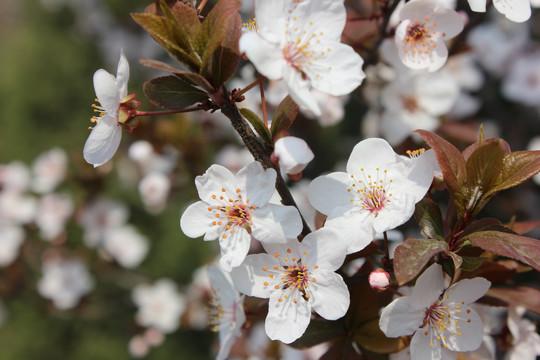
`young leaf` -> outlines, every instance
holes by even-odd
[[[443,231],[443,224],[442,215],[440,210],[437,204],[432,200],[428,198],[424,198],[416,204],[415,209],[414,216],[420,227],[424,236],[433,239],[444,240]]]
[[[505,153],[502,147],[495,141],[479,146],[470,156],[466,162],[466,181],[462,186],[463,200],[466,201],[463,205],[474,217],[487,203],[492,197],[486,194],[494,187],[502,169]]]
[[[230,0],[220,0],[212,9],[204,21],[196,37],[196,48],[202,59],[200,74],[212,82],[216,89],[233,75],[236,69],[240,56],[238,44],[241,33],[241,18],[237,10],[241,7],[241,2]]]
[[[454,198],[454,202],[456,206],[457,213],[461,216],[464,214],[463,200],[463,195],[461,192],[461,186],[466,177],[466,164],[462,155],[458,149],[447,141],[435,134],[425,130],[415,130],[434,151],[443,175],[444,180],[450,192]]]
[[[189,68],[191,70],[198,72],[200,68],[201,62],[196,53],[191,53],[175,42],[171,29],[164,18],[155,14],[145,13],[137,13],[132,14],[132,18],[140,25],[167,51],[179,61]]]
[[[154,104],[161,107],[172,110],[180,110],[196,103],[208,100],[208,94],[202,90],[192,86],[175,76],[165,76],[153,79],[145,83],[143,87],[144,92],[147,98]]]
[[[489,144],[495,142],[499,143],[499,144],[503,149],[506,155],[507,154],[511,152],[511,150],[509,145],[504,139],[498,138],[487,138],[489,139],[485,139],[483,144]],[[465,160],[467,160],[471,155],[480,145],[477,143],[473,143],[462,152],[462,154]]]
[[[532,177],[540,171],[540,151],[520,151],[511,153],[504,155],[502,170],[496,184],[486,195],[487,196],[506,189],[517,186]]]
[[[538,227],[540,227],[540,221],[532,221],[528,222],[513,222],[509,224],[505,225],[507,227],[513,231],[521,235],[525,234],[530,231]]]
[[[287,130],[291,126],[295,119],[298,113],[298,106],[292,99],[289,94],[279,105],[274,114],[271,125],[271,131],[272,137],[275,137],[277,133],[283,130]]]
[[[145,66],[155,69],[173,74],[192,85],[200,87],[209,92],[213,92],[214,90],[211,84],[203,77],[197,73],[187,72],[183,70],[177,68],[163,62],[151,59],[140,59],[140,63]]]
[[[489,260],[489,258],[485,257],[472,257],[462,256],[463,261],[461,265],[461,269],[465,271],[473,271],[479,268],[485,261]]]
[[[501,256],[510,257],[531,266],[540,272],[540,240],[530,238],[507,232],[495,231],[480,231],[462,238],[463,241],[470,241],[472,245]]]
[[[412,239],[408,239],[396,248],[394,254],[394,272],[400,286],[408,282],[418,275],[423,268],[433,256],[441,252],[446,253],[448,252],[448,245],[446,242],[442,241],[427,239]]]
[[[267,144],[272,145],[272,138],[268,129],[260,118],[252,111],[246,108],[238,109],[242,115],[247,120],[248,120],[255,130]]]

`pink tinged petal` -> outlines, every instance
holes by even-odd
[[[347,254],[353,253],[361,250],[371,243],[374,238],[376,233],[372,225],[372,217],[369,212],[355,209],[341,214],[329,216],[325,224],[325,227],[333,228],[339,231],[347,246]],[[339,208],[334,212],[339,212]]]
[[[519,23],[524,22],[530,18],[531,14],[530,0],[493,0],[493,5],[500,13],[505,15],[505,17],[514,22],[518,22]]]
[[[248,255],[241,265],[231,270],[231,277],[237,290],[247,295],[262,298],[269,298],[272,291],[276,291],[275,285],[279,283],[280,276],[269,276],[279,263],[273,255],[265,254],[257,254],[253,255]]]
[[[463,30],[464,26],[464,22],[462,16],[454,10],[446,8],[439,8],[435,13],[430,16],[430,22],[437,24],[431,29],[442,34],[444,33],[443,39],[448,40],[454,37],[459,34]]]
[[[314,269],[316,266],[322,270],[329,270],[334,271],[342,266],[346,256],[347,245],[338,230],[330,228],[324,227],[307,235],[299,245],[299,251],[302,255],[302,263],[309,269]]]
[[[486,10],[486,0],[468,0],[469,5],[472,11],[477,12],[485,12]]]
[[[182,215],[180,221],[180,227],[185,235],[191,238],[196,238],[206,234],[210,236],[205,236],[206,241],[216,239],[221,231],[217,230],[212,231],[212,228],[218,228],[211,223],[216,220],[213,211],[208,211],[208,206],[205,202],[199,201],[189,206]],[[222,225],[220,228],[224,227],[226,225]]]
[[[117,69],[117,73],[116,77],[118,92],[121,99],[127,95],[127,84],[129,79],[130,71],[129,64],[126,58],[122,49]]]
[[[303,335],[310,321],[311,313],[311,307],[310,303],[302,298],[299,291],[293,290],[292,292],[276,291],[271,294],[269,304],[268,314],[265,323],[265,330],[270,339],[275,340],[279,340],[284,343],[289,344]]]
[[[236,200],[236,177],[227,169],[220,165],[214,164],[202,175],[196,177],[195,182],[199,196],[202,200],[210,204],[215,205],[228,203],[228,199],[231,197]],[[221,195],[224,199],[220,200]]]
[[[416,309],[424,309],[428,308],[439,299],[439,297],[445,288],[445,283],[444,276],[441,265],[434,263],[424,271],[417,280],[411,295],[412,300],[411,302]]]
[[[343,172],[336,172],[318,177],[311,182],[308,189],[308,197],[311,204],[314,208],[325,215],[329,215],[337,207],[347,207],[351,209],[352,205],[350,201],[351,197],[347,190],[348,188],[348,174]]]
[[[369,138],[358,143],[353,149],[347,163],[347,173],[357,176],[361,175],[364,171],[369,175],[369,171],[374,171],[378,168],[383,168],[389,164],[392,164],[396,162],[396,154],[390,145],[384,139],[376,138]]]
[[[244,260],[249,250],[251,240],[251,236],[244,228],[236,227],[227,231],[219,237],[220,248],[221,252],[220,264],[224,270],[230,272],[232,268],[239,266]]]
[[[116,80],[114,76],[103,69],[99,69],[94,73],[93,80],[95,92],[98,100],[101,105],[101,107],[105,110],[107,114],[113,117],[117,116],[118,109],[121,99]]]
[[[259,73],[260,73],[272,80],[282,79],[284,70],[287,65],[282,53],[282,50],[278,43],[271,43],[256,32],[247,32],[242,35],[239,43],[240,51],[245,53],[248,58],[253,64]]]
[[[300,233],[302,229],[302,222],[298,210],[292,206],[286,206],[269,203],[265,206],[252,211],[252,220],[253,224],[252,229],[253,237],[261,242],[286,243],[290,239],[295,239]]]
[[[437,334],[430,328],[423,328],[415,333],[411,341],[410,347],[411,351],[411,359],[420,360],[443,360],[443,352],[442,345],[441,341],[437,340]]]
[[[460,304],[452,308],[448,307],[450,311],[450,317],[447,330],[442,333],[445,338],[444,342],[448,347],[448,349],[455,351],[473,351],[479,348],[482,343],[484,335],[484,329],[482,321],[476,312],[466,305]]]
[[[318,313],[322,317],[328,320],[337,320],[345,315],[350,305],[350,297],[348,289],[341,276],[331,271],[317,270],[310,275],[312,280],[309,285],[307,291],[311,296],[309,300],[314,311]]]
[[[444,303],[453,303],[451,302],[469,304],[474,302],[486,294],[492,284],[489,281],[481,277],[477,277],[472,279],[465,279],[458,282],[449,288],[445,293]]]
[[[362,69],[363,60],[350,46],[339,43],[322,43],[314,49],[318,52],[324,52],[324,55],[319,56],[317,60],[312,60],[312,64],[307,66],[305,71],[310,78],[313,88],[325,93],[335,96],[339,96],[349,94],[358,87],[366,76]]]
[[[83,151],[83,155],[85,160],[96,167],[101,165],[108,161],[113,157],[119,146],[122,134],[121,128],[118,124],[115,117],[105,115],[100,118],[98,123],[92,130],[85,144]]]
[[[382,332],[388,337],[393,338],[412,334],[422,326],[425,313],[424,309],[418,309],[413,306],[413,301],[411,297],[405,296],[394,300],[386,307],[382,311],[379,322],[379,326]]]
[[[311,82],[308,80],[303,78],[303,74],[289,65],[285,67],[283,75],[290,95],[296,104],[302,109],[311,111],[316,116],[321,116],[321,111],[316,100],[311,93]]]
[[[268,203],[272,196],[275,190],[276,174],[275,169],[264,169],[260,163],[256,161],[254,161],[243,168],[237,173],[235,182],[239,187],[241,189],[245,189],[245,195],[248,200],[249,198],[249,206],[254,206],[261,207]]]

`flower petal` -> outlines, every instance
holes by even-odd
[[[347,190],[348,186],[348,174],[343,172],[336,172],[326,175],[320,176],[315,179],[309,184],[308,197],[311,204],[315,209],[328,216],[337,207],[351,207],[350,199],[351,197]]]
[[[300,295],[300,291],[293,291],[286,299],[282,291],[276,291],[271,294],[269,304],[269,308],[265,323],[265,330],[270,339],[275,340],[279,340],[284,343],[289,344],[303,335],[310,321],[311,313],[311,307],[309,301],[305,301]]]
[[[294,25],[306,32],[307,35],[315,33],[321,41],[328,40],[338,42],[341,40],[341,35],[345,26],[346,18],[346,10],[343,1],[327,0],[319,0],[315,1],[301,1],[292,13],[298,20]]]
[[[282,54],[282,50],[278,43],[272,43],[258,34],[257,32],[247,32],[242,35],[239,42],[240,51],[245,53],[247,57],[253,64],[259,73],[260,73],[272,80],[277,80],[283,77],[284,68],[287,66],[286,62]]]
[[[468,0],[469,5],[472,11],[475,12],[485,12],[486,10],[486,5],[487,1],[485,0]]]
[[[437,334],[435,334],[433,330],[429,328],[427,329],[422,328],[415,333],[411,341],[410,347],[411,351],[411,359],[420,360],[443,360],[443,356],[442,345],[441,341],[437,340]]]
[[[443,38],[447,40],[454,37],[460,33],[464,27],[464,23],[463,19],[460,14],[452,9],[444,8],[441,7],[437,9],[435,13],[431,15],[430,21],[433,21],[437,25],[433,28],[438,32],[444,34]]]
[[[287,85],[288,90],[291,97],[300,108],[311,111],[316,116],[321,116],[321,111],[316,100],[311,93],[311,82],[308,80],[303,78],[303,74],[289,65],[284,68],[283,77]]]
[[[116,78],[117,86],[120,99],[127,95],[127,84],[129,79],[130,71],[129,64],[126,58],[122,49],[117,69],[117,73]]]
[[[119,146],[122,134],[121,128],[118,124],[115,117],[105,115],[100,118],[98,123],[92,130],[85,144],[83,151],[83,155],[85,160],[96,167],[101,165],[108,161],[113,157]]]
[[[191,238],[196,238],[201,236],[208,232],[212,226],[212,221],[214,221],[213,212],[208,211],[208,205],[202,201],[198,201],[187,208],[182,215],[180,221],[180,227],[185,235]],[[213,232],[215,236],[207,238],[205,236],[205,240],[215,240],[218,236],[218,232]]]
[[[251,240],[251,236],[243,227],[236,227],[220,235],[219,240],[221,253],[220,264],[224,270],[230,272],[232,268],[240,265],[244,260],[249,250]]]
[[[350,254],[361,250],[367,246],[375,237],[376,233],[372,225],[372,216],[366,211],[352,210],[336,216],[329,216],[325,224],[325,227],[333,228],[339,231],[347,244],[347,253]],[[340,211],[337,208],[335,212]]]
[[[445,288],[445,283],[444,276],[441,265],[434,263],[423,272],[417,280],[411,295],[412,301],[410,302],[414,305],[415,309],[422,309],[428,308],[439,299],[439,297]]]
[[[252,219],[253,223],[252,230],[254,238],[262,242],[277,243],[286,243],[290,239],[295,239],[300,233],[302,229],[302,222],[298,210],[292,206],[284,206],[270,203],[263,207],[252,211]]]
[[[274,257],[268,254],[256,254],[254,255],[248,255],[240,266],[236,267],[231,270],[231,277],[237,290],[247,295],[262,298],[269,298],[271,292],[275,290],[274,286],[279,282],[280,277],[275,276],[270,279],[268,270],[263,269],[271,269],[279,263]]]
[[[299,245],[299,251],[302,255],[302,263],[307,266],[308,269],[312,269],[316,266],[322,270],[329,270],[334,271],[340,268],[343,264],[346,255],[347,245],[338,230],[330,228],[324,227],[307,235]]]
[[[341,276],[331,271],[317,270],[312,273],[314,280],[306,291],[311,295],[309,301],[312,301],[312,309],[322,317],[328,320],[337,320],[345,315],[350,305],[350,295],[347,287]]]
[[[114,76],[103,69],[99,69],[94,73],[93,80],[95,92],[98,100],[102,107],[106,112],[109,115],[113,117],[117,116],[118,109],[121,99],[116,80]]]
[[[243,168],[237,173],[235,183],[238,185],[239,189],[245,190],[245,196],[249,201],[248,205],[260,207],[268,203],[275,191],[276,173],[275,169],[264,169],[258,161],[254,161]]]
[[[390,200],[385,204],[384,208],[379,211],[376,217],[374,217],[372,222],[375,232],[380,233],[393,229],[407,222],[413,214],[415,209],[415,204],[414,199],[405,192],[398,192],[393,188],[394,193]]]
[[[463,351],[473,351],[479,348],[482,343],[484,335],[484,329],[482,321],[476,312],[466,305],[460,304],[459,309],[455,307],[450,311],[451,319],[449,322],[448,331],[444,332],[445,338],[444,342],[450,350],[462,352]]]
[[[376,138],[369,138],[358,143],[353,149],[347,163],[347,173],[357,175],[355,176],[361,175],[364,171],[368,173],[373,172],[378,168],[383,168],[388,164],[392,164],[396,162],[396,155],[393,149],[384,139]]]
[[[311,80],[313,88],[325,93],[336,96],[347,95],[358,87],[366,76],[362,69],[363,60],[350,46],[340,43],[322,43],[315,47],[313,51],[325,53],[316,59],[304,70]]]
[[[520,23],[524,22],[530,18],[531,14],[530,0],[493,0],[493,5],[500,13],[505,15],[511,21]]]
[[[388,306],[383,309],[379,322],[379,327],[387,337],[393,338],[412,334],[422,326],[425,313],[425,310],[412,306],[413,301],[411,297],[405,296],[394,300]]]
[[[446,303],[449,302],[462,303],[469,304],[474,302],[486,294],[489,289],[492,283],[481,277],[477,277],[472,279],[464,279],[458,282],[449,288],[445,293],[445,299],[442,301]]]
[[[220,165],[214,164],[202,175],[196,177],[195,182],[200,199],[210,204],[215,205],[224,204],[228,205],[228,199],[236,199],[236,178],[228,169]],[[221,195],[225,199],[220,200]]]

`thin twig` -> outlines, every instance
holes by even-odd
[[[391,15],[399,4],[399,0],[394,0],[388,2],[386,6],[382,11],[382,20],[380,24],[378,29],[378,33],[376,37],[373,41],[372,45],[367,53],[364,57],[364,68],[375,63],[377,59],[377,52],[384,39],[387,35],[387,29]]]
[[[261,101],[263,116],[264,123],[267,128],[268,126],[268,122],[266,104],[264,91],[264,87],[263,76],[260,74],[258,74],[259,84]]]

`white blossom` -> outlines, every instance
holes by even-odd
[[[346,20],[346,11],[342,0],[313,0],[297,1],[279,0],[275,1],[257,0],[255,11],[258,30],[245,32],[240,39],[240,47],[261,74],[272,80],[283,78],[294,101],[302,108],[308,109],[319,117],[321,113],[316,101],[311,95],[311,88],[336,96],[346,95],[360,85],[365,75],[362,70],[363,59],[349,46],[341,43],[340,39]]]
[[[323,228],[307,235],[301,243],[294,239],[286,244],[262,244],[267,253],[248,255],[242,265],[233,269],[231,273],[236,288],[241,292],[253,297],[269,298],[269,306],[265,324],[265,330],[270,339],[290,343],[303,335],[310,321],[312,309],[325,319],[336,320],[345,315],[350,301],[348,289],[340,275],[333,272],[342,266],[346,253],[346,244],[335,229]]]
[[[33,191],[42,194],[48,193],[54,190],[56,186],[64,180],[67,172],[67,156],[64,150],[60,148],[54,148],[41,154],[34,160],[32,167],[33,176],[32,181],[32,187]]]
[[[101,165],[110,160],[117,150],[120,143],[122,133],[122,129],[118,122],[118,113],[120,104],[127,95],[127,83],[129,79],[129,65],[122,50],[118,65],[116,77],[102,69],[96,71],[93,78],[95,92],[100,105],[95,108],[100,112],[100,116],[92,120],[97,123],[92,130],[84,146],[83,153],[85,160],[96,167]]]
[[[274,155],[277,159],[281,170],[290,175],[300,174],[304,169],[313,159],[314,155],[309,146],[303,139],[292,136],[285,136],[275,141],[274,148]]]
[[[417,360],[437,360],[446,359],[452,356],[450,351],[470,351],[475,350],[481,345],[484,334],[482,321],[477,314],[469,305],[484,295],[492,284],[484,278],[464,279],[447,288],[441,265],[433,264],[418,278],[410,296],[404,296],[394,300],[382,312],[379,323],[381,329],[387,337],[396,337],[408,335],[413,335],[410,347],[411,358]]]
[[[531,15],[531,0],[493,0],[493,5],[497,11],[504,15],[508,19],[514,22],[520,23],[525,21],[529,19]],[[487,0],[468,0],[470,6],[472,11],[479,12],[485,12]]]
[[[448,52],[445,41],[454,37],[462,31],[464,24],[460,15],[454,10],[444,7],[438,6],[437,2],[432,0],[417,0],[405,4],[399,13],[400,23],[396,29],[395,40],[398,50],[399,57],[405,65],[413,69],[426,69],[431,72],[438,70],[444,65],[448,56]]]
[[[348,242],[348,253],[360,251],[373,240],[376,234],[392,229],[406,222],[413,214],[416,203],[422,199],[431,185],[434,173],[431,161],[423,155],[413,159],[403,158],[397,155],[384,139],[371,138],[362,141],[355,146],[348,160],[346,172],[335,172],[313,179],[309,189],[309,200],[318,211],[328,216],[325,227],[337,228]]]
[[[234,287],[230,274],[217,267],[212,265],[207,270],[211,285],[215,293],[210,311],[210,321],[213,326],[213,330],[218,332],[220,347],[216,360],[225,360],[228,356],[231,349],[237,337],[241,335],[240,330],[246,319],[243,307],[243,298]]]
[[[132,298],[138,309],[135,319],[139,325],[146,327],[153,327],[165,334],[173,332],[178,328],[180,317],[183,313],[185,309],[185,297],[178,292],[176,285],[171,279],[162,279],[155,282],[154,285],[140,284],[135,287],[132,292]]]
[[[268,203],[275,190],[276,171],[272,169],[264,170],[261,164],[257,162],[253,162],[240,170],[236,176],[220,165],[212,165],[204,175],[196,177],[195,181],[201,200],[189,206],[182,215],[180,222],[182,231],[188,236],[194,238],[204,235],[204,241],[219,239],[221,254],[220,264],[227,272],[233,267],[240,265],[249,249],[252,234],[255,239],[264,242],[283,242],[288,238],[296,238],[302,229],[301,217],[295,207]]]
[[[509,329],[512,336],[512,346],[505,356],[505,360],[535,360],[540,354],[540,336],[537,332],[535,324],[522,316],[525,314],[526,309],[518,306],[509,308],[507,323]]]
[[[51,299],[55,307],[61,310],[65,310],[75,307],[81,298],[90,292],[94,286],[94,282],[85,265],[81,260],[75,258],[73,259],[65,260],[54,258],[45,261],[42,266],[43,276],[39,281],[37,285],[38,291],[40,295],[46,298]]]

